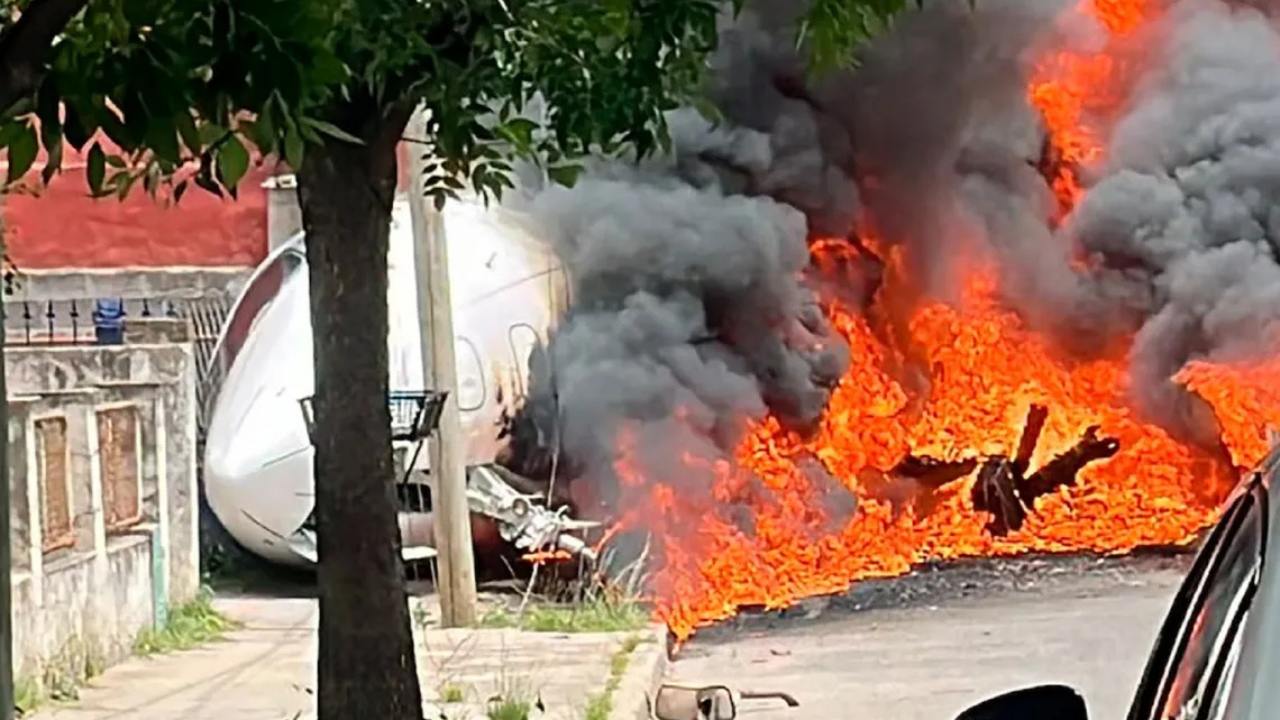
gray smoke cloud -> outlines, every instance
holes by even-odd
[[[1115,127],[1103,176],[1080,205],[1066,232],[1114,268],[1123,260],[1126,269],[1106,276],[1107,292],[1146,299],[1130,363],[1137,409],[1158,420],[1173,418],[1183,431],[1207,433],[1207,421],[1191,419],[1186,397],[1172,389],[1168,377],[1190,359],[1241,360],[1273,349],[1265,342],[1280,314],[1280,265],[1275,261],[1280,228],[1280,90],[1279,33],[1273,20],[1258,9],[1209,0],[1184,0],[1174,5],[1160,25],[1159,60],[1139,85],[1130,109]]]
[[[1131,399],[1134,407],[1184,441],[1212,451],[1219,443],[1211,412],[1169,379],[1189,360],[1254,357],[1280,314],[1280,196],[1280,33],[1263,3],[1177,0],[1159,22],[1132,97],[1110,133],[1104,166],[1094,170],[1086,196],[1059,227],[1050,222],[1057,205],[1041,168],[1046,134],[1025,96],[1029,69],[1042,47],[1097,48],[1101,31],[1087,22],[1061,23],[1065,0],[996,0],[935,2],[902,18],[889,33],[868,45],[858,68],[811,79],[795,52],[791,25],[802,4],[780,0],[756,0],[739,18],[726,18],[708,92],[724,119],[715,125],[689,109],[671,114],[674,155],[637,165],[597,164],[575,188],[533,188],[522,201],[538,233],[552,242],[573,279],[576,305],[532,363],[532,392],[512,428],[515,454],[536,465],[534,448],[560,447],[576,472],[599,478],[610,473],[619,427],[640,428],[649,457],[672,479],[684,472],[679,453],[722,458],[745,421],[771,410],[798,427],[814,422],[847,363],[847,350],[815,306],[814,278],[803,280],[808,239],[872,231],[886,243],[905,245],[922,293],[947,299],[961,261],[978,252],[997,262],[1007,304],[1069,353],[1087,355],[1131,335]],[[843,279],[852,285],[874,284],[873,272],[857,271]],[[1075,246],[1089,253],[1087,270],[1072,265]]]
[[[576,471],[604,482],[611,474],[619,436],[626,425],[645,449],[645,470],[670,482],[684,482],[686,491],[710,490],[712,478],[686,461],[688,455],[706,462],[727,456],[746,422],[771,410],[800,427],[819,419],[830,392],[847,367],[847,346],[830,330],[813,294],[800,281],[808,260],[806,220],[800,211],[769,198],[729,194],[715,183],[683,179],[678,160],[670,157],[635,166],[596,164],[572,189],[551,185],[527,197],[522,208],[570,271],[574,301],[572,312],[560,322],[548,347],[535,351],[523,426],[513,427],[515,442],[548,449],[558,443]],[[538,459],[526,450],[524,460]]]

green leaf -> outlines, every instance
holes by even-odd
[[[129,173],[118,173],[119,180],[116,192],[117,198],[121,200],[125,199],[138,178],[142,176]]]
[[[290,129],[286,134],[284,140],[284,158],[290,167],[296,172],[300,170],[303,158],[305,143],[300,134],[295,129]]]
[[[41,172],[42,181],[46,186],[61,169],[64,145],[59,137],[57,142],[48,145],[46,162]]]
[[[693,107],[704,119],[713,124],[713,126],[717,126],[723,121],[723,117],[719,108],[712,102],[704,96],[695,96],[691,102]]]
[[[36,113],[40,121],[42,132],[48,132],[54,129],[61,131],[60,127],[61,123],[60,110],[61,104],[56,79],[46,77],[45,81],[41,83],[37,92],[36,105]]]
[[[197,128],[194,117],[188,112],[179,112],[173,120],[178,134],[189,151],[194,155],[199,155],[203,150],[203,144],[200,132]]]
[[[219,142],[228,135],[229,130],[215,123],[209,122],[205,122],[200,125],[198,129],[199,140],[197,144],[197,148],[203,148],[211,146]]]
[[[21,131],[8,146],[8,184],[12,184],[23,177],[32,166],[38,154],[39,144],[34,127],[29,122],[24,124]]]
[[[269,105],[258,116],[256,122],[252,125],[253,132],[250,136],[253,141],[265,155],[272,152],[276,143],[276,129],[273,121],[271,105]]]
[[[331,123],[313,118],[302,118],[303,124],[319,132],[342,141],[358,145],[363,145],[364,141],[344,131]]]
[[[19,120],[12,120],[0,126],[0,148],[8,148],[19,136],[23,131],[27,121]]]
[[[127,151],[134,149],[134,145],[130,138],[127,128],[113,112],[107,111],[102,117],[101,129],[115,145]]]
[[[349,75],[348,69],[337,56],[323,49],[313,57],[310,69],[313,81],[323,85],[337,85],[345,81]]]
[[[547,168],[548,177],[554,182],[566,187],[573,187],[576,183],[580,175],[584,168],[582,166],[573,164],[561,164],[563,165],[552,166]]]
[[[39,136],[41,144],[46,149],[46,159],[40,174],[44,184],[48,184],[61,169],[64,147],[61,123],[55,108],[53,117],[47,122],[42,119]]]
[[[232,134],[219,148],[217,154],[217,164],[221,181],[229,190],[235,188],[248,169],[250,161],[249,153],[239,138]]]
[[[152,118],[148,125],[144,138],[145,144],[154,152],[156,156],[175,164],[181,161],[181,150],[177,133],[174,125],[164,121],[160,118]],[[182,112],[179,116],[184,116],[188,113]]]
[[[90,149],[87,158],[87,177],[91,192],[95,197],[100,196],[104,193],[104,183],[106,167],[106,159],[105,154],[100,144],[95,142]]]
[[[502,124],[495,127],[494,132],[512,145],[519,154],[526,154],[531,150],[533,142],[533,134],[538,126],[535,122],[526,118],[516,117],[509,120]]]
[[[74,104],[69,103],[65,105],[63,127],[65,139],[75,150],[82,151],[92,135],[97,130],[96,126],[86,122],[85,118]]]

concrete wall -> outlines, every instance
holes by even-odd
[[[196,597],[200,588],[195,436],[194,357],[190,343],[101,347],[8,347],[5,355],[10,395],[9,433],[13,499],[15,659],[19,678],[48,683],[88,675],[127,656],[142,629],[163,626],[170,609]],[[60,477],[67,487],[65,503],[55,498]],[[134,418],[120,426],[102,418],[122,417]],[[68,533],[56,532],[69,517]],[[66,430],[49,434],[49,426]],[[56,464],[65,461],[65,474]]]

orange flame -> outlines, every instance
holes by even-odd
[[[828,301],[827,315],[851,346],[851,366],[832,396],[819,429],[802,438],[768,416],[750,429],[731,460],[708,460],[685,454],[683,468],[703,480],[710,493],[681,493],[683,479],[661,476],[645,465],[635,427],[620,433],[615,470],[622,482],[625,513],[615,527],[649,529],[662,562],[653,581],[655,612],[679,640],[745,606],[784,607],[803,597],[845,591],[855,580],[906,573],[913,565],[929,560],[1039,552],[1123,553],[1144,545],[1185,544],[1216,517],[1221,485],[1202,455],[1135,416],[1123,401],[1126,381],[1122,356],[1071,364],[1054,355],[1049,345],[998,304],[993,272],[972,273],[959,304],[902,302],[894,334],[877,333],[865,318],[837,300]],[[1050,411],[1031,465],[1038,466],[1067,449],[1092,425],[1121,444],[1117,455],[1084,468],[1076,483],[1040,499],[1023,528],[997,538],[985,530],[986,514],[974,510],[967,478],[941,487],[930,510],[910,506],[903,512],[868,488],[867,474],[887,473],[908,454],[953,461],[1014,452],[1028,408],[1035,403]],[[1079,171],[1101,161],[1109,121],[1122,106],[1135,74],[1127,43],[1155,15],[1154,0],[1087,0],[1072,12],[1093,17],[1109,39],[1099,53],[1049,53],[1037,67],[1027,93],[1044,116],[1056,152],[1065,162],[1052,184],[1068,212],[1083,191]],[[1204,397],[1220,416],[1225,444],[1240,467],[1259,463],[1267,450],[1266,426],[1280,424],[1280,361],[1240,369],[1193,362],[1174,379]],[[905,386],[896,368],[903,339],[930,380],[926,389]],[[814,244],[815,265],[828,269],[846,264],[847,244],[828,240]]]
[[[522,560],[531,564],[538,565],[560,562],[566,562],[572,560],[573,556],[568,551],[556,549],[558,550],[544,550],[526,553],[521,556]]]
[[[923,412],[906,417],[907,393],[881,369],[882,351],[864,320],[835,306],[831,316],[854,349],[854,363],[833,397],[821,427],[813,438],[801,439],[770,418],[757,425],[741,444],[734,463],[702,463],[714,487],[713,496],[699,502],[682,498],[669,483],[647,482],[633,448],[624,443],[617,467],[635,493],[627,506],[643,506],[644,526],[660,538],[665,562],[654,587],[657,616],[681,639],[701,625],[730,616],[743,606],[784,607],[805,596],[843,591],[857,579],[905,573],[913,564],[936,559],[1041,552],[1090,551],[1119,554],[1143,545],[1184,543],[1215,518],[1216,505],[1203,499],[1203,469],[1195,454],[1155,427],[1141,422],[1121,403],[1123,372],[1119,362],[1099,361],[1066,367],[1012,315],[997,307],[985,276],[972,281],[966,302],[959,310],[935,304],[917,310],[910,329],[936,371]],[[889,502],[865,497],[854,517],[831,516],[831,494],[804,464],[812,457],[851,494],[860,492],[859,474],[866,468],[889,471],[907,452],[950,460],[1013,451],[1027,409],[1032,403],[1048,406],[1050,413],[1034,463],[1038,465],[1072,445],[1086,427],[1100,424],[1102,433],[1120,440],[1121,450],[1113,459],[1085,468],[1078,485],[1041,500],[1025,528],[999,539],[984,531],[985,516],[973,510],[964,482],[944,489],[937,509],[921,517],[910,511],[896,518]],[[1240,464],[1259,462],[1267,446],[1258,419],[1280,418],[1280,405],[1258,390],[1263,380],[1280,378],[1280,363],[1267,376],[1256,370],[1249,378],[1218,367],[1191,365],[1184,380],[1204,394],[1221,414],[1227,443]],[[734,508],[749,507],[747,526],[733,517]]]
[[[1083,16],[1096,22],[1105,33],[1105,44],[1099,52],[1049,51],[1034,68],[1028,91],[1028,99],[1041,115],[1050,135],[1055,168],[1050,182],[1064,212],[1073,207],[1084,194],[1081,171],[1097,165],[1103,159],[1106,128],[1124,104],[1132,86],[1137,55],[1144,49],[1132,39],[1148,23],[1155,11],[1153,0],[1087,0],[1071,10],[1073,16]]]

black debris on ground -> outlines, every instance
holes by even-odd
[[[1188,571],[1194,554],[1184,548],[1144,548],[1125,556],[1067,555],[1033,555],[1010,558],[984,558],[926,563],[904,576],[860,581],[845,594],[807,599],[781,611],[746,608],[733,618],[698,632],[692,640],[692,645],[731,642],[743,633],[780,632],[790,627],[873,610],[926,608],[1017,596],[1021,594],[1091,596],[1103,595],[1117,586],[1147,583],[1157,577],[1163,583]]]

